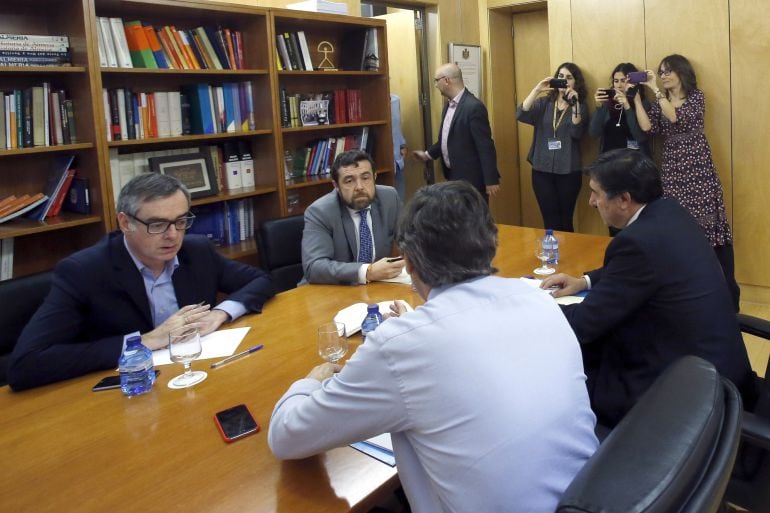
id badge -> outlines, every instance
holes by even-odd
[[[562,146],[561,142],[559,139],[555,138],[549,138],[548,141],[548,149],[552,151],[555,150],[560,150]]]
[[[627,147],[628,149],[639,150],[640,148],[639,144],[636,140],[632,139],[627,139]]]

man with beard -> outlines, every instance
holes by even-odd
[[[395,188],[375,184],[376,175],[371,157],[363,151],[351,150],[338,155],[333,164],[331,172],[335,190],[318,199],[306,209],[302,245],[303,282],[334,284],[361,284],[397,277],[405,264],[401,260],[392,261],[393,241],[401,204]]]

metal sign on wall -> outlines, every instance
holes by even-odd
[[[461,69],[465,85],[470,92],[478,98],[481,98],[482,87],[481,48],[479,45],[472,45],[457,43],[448,43],[448,61],[454,63]]]

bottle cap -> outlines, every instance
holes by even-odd
[[[546,229],[546,235],[553,235],[553,229]]]
[[[141,345],[141,337],[139,336],[130,336],[126,341],[126,348],[133,347]]]
[[[367,313],[379,313],[379,305],[377,304],[371,304],[367,306]]]

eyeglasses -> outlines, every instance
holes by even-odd
[[[672,70],[659,70],[658,72],[658,76],[660,77],[669,76],[672,72]]]
[[[433,79],[434,83],[434,85],[438,83],[439,81],[443,79],[448,78],[447,76],[441,76]]]
[[[160,221],[146,222],[130,214],[125,214],[133,219],[145,225],[147,230],[148,234],[161,234],[166,232],[172,224],[177,231],[183,231],[189,229],[193,224],[195,217],[193,213],[188,213],[188,214],[173,221]]]

